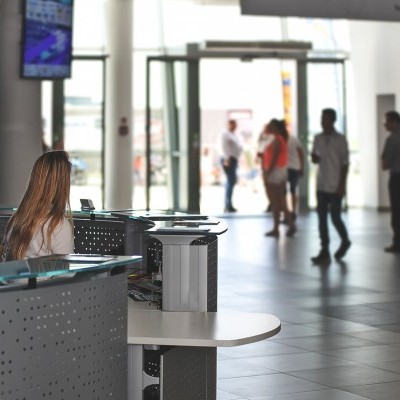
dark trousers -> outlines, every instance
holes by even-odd
[[[222,159],[222,163],[223,169],[226,175],[227,180],[226,178],[225,199],[225,208],[228,210],[232,208],[233,207],[232,202],[233,189],[237,181],[237,172],[238,160],[235,158],[231,157],[229,160],[229,166],[225,166]]]
[[[317,207],[319,222],[319,230],[322,248],[328,250],[330,240],[329,236],[328,223],[328,211],[330,214],[332,222],[336,229],[340,237],[343,242],[347,242],[349,240],[347,231],[343,221],[341,217],[342,205],[342,197],[335,194],[321,191],[317,191]]]
[[[393,246],[400,248],[400,173],[391,173],[389,179],[389,192],[391,212],[391,224],[393,231]]]

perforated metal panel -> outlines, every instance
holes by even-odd
[[[115,220],[100,220],[74,219],[74,233],[75,253],[86,254],[108,254],[121,255],[125,254],[124,243],[124,222]]]
[[[207,236],[195,240],[191,245],[196,246],[207,246],[207,310],[209,312],[217,312],[218,285],[218,236]]]
[[[65,279],[69,283],[45,285],[38,285],[37,289],[0,292],[0,399],[5,400],[36,400],[41,399],[62,400],[83,399],[87,400],[126,399],[127,393],[127,286],[125,274],[120,274],[115,276],[77,282],[75,278]]]
[[[210,368],[214,371],[208,370],[211,359],[215,363],[215,356],[214,358],[215,349],[211,349],[196,347],[176,347],[164,353],[161,357],[161,363],[162,383],[161,388],[163,400],[216,400],[216,376],[211,374],[215,371],[215,367]]]
[[[82,254],[108,254],[121,255],[125,254],[124,241],[124,222],[116,219],[102,219],[98,218],[94,219],[74,218],[74,252]],[[7,223],[11,215],[0,215],[0,242],[3,237]]]
[[[162,244],[158,239],[150,237],[148,237],[147,242],[147,268],[148,272],[158,272],[162,265]]]

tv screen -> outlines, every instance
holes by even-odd
[[[23,23],[22,54],[22,78],[50,79],[59,79],[71,77],[72,45],[73,1],[73,0],[25,0]]]

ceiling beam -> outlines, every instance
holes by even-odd
[[[387,21],[400,21],[400,0],[240,0],[241,9],[242,15],[287,16],[318,18],[349,19],[362,20]]]

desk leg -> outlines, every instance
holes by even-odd
[[[128,345],[128,400],[145,400],[149,398],[154,399],[156,395],[159,399],[160,376],[159,375],[160,357],[161,351],[159,346]]]

